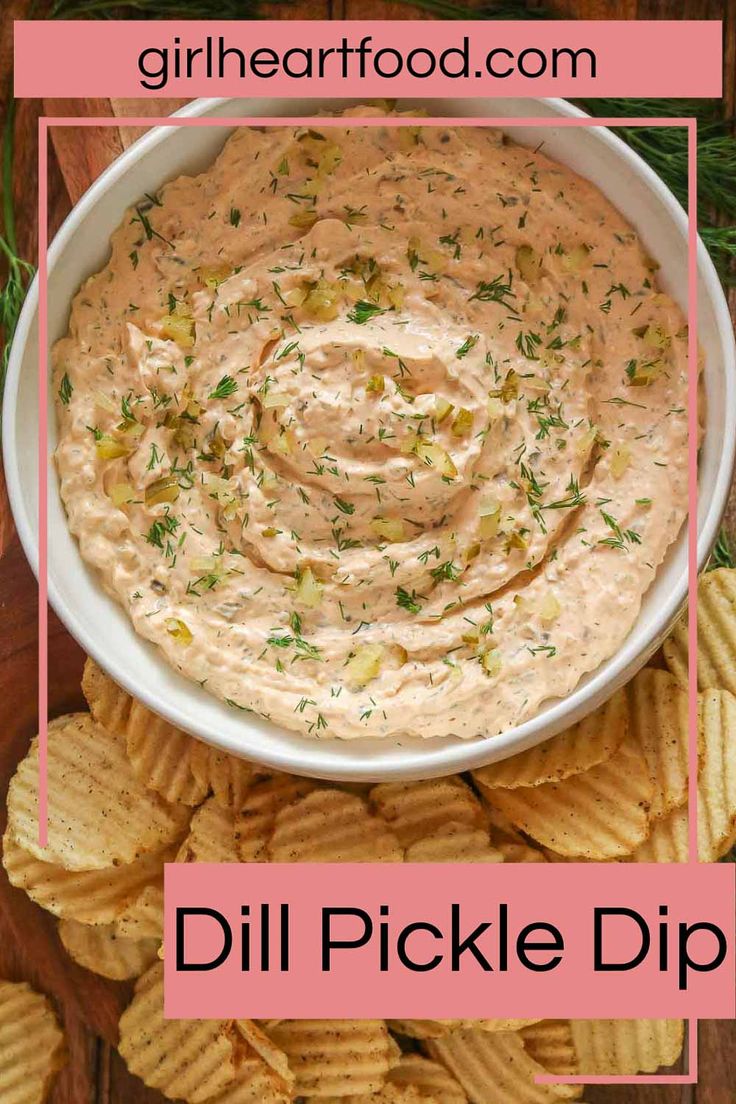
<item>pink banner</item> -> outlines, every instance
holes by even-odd
[[[563,1017],[732,1018],[736,1012],[734,989],[734,867],[729,865],[537,864],[460,865],[320,864],[171,864],[165,872],[165,1012],[169,1018],[501,1018]]]
[[[720,97],[722,92],[722,33],[720,21],[321,21],[38,21],[15,22],[15,94],[19,97],[135,97],[163,95],[174,97],[221,96],[403,96]]]

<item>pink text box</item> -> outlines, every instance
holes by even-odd
[[[720,21],[413,21],[80,21],[16,21],[15,26],[15,95],[33,97],[247,96],[405,96],[720,97],[722,93],[722,33]],[[452,77],[435,68],[425,51],[432,51],[436,59],[449,48],[461,49],[468,39],[467,76]],[[143,50],[169,50],[165,86],[154,76],[142,86],[138,60]],[[202,51],[194,57],[189,77],[185,66],[176,74],[175,49],[185,61],[187,49]],[[227,54],[220,77],[218,62],[221,36],[224,49],[243,51],[246,63],[242,74],[237,53]],[[553,51],[588,51],[595,55],[595,76],[588,55],[580,54],[574,74],[569,52],[553,58]],[[463,72],[458,54],[448,56],[445,68],[452,73]],[[369,40],[363,73],[357,51],[363,39]],[[159,72],[158,55],[147,54],[146,70]],[[308,73],[304,50],[312,51],[312,72]],[[288,73],[283,70],[285,52],[291,53]],[[319,49],[327,51],[320,76]],[[416,51],[412,65],[412,72],[406,71],[410,53]],[[280,59],[277,67],[269,60],[274,51]],[[379,72],[372,66],[381,50]],[[493,50],[491,73],[486,60]],[[353,53],[340,53],[344,43]],[[404,69],[392,75],[401,60]],[[251,67],[254,52],[259,62]]]
[[[734,964],[735,869],[732,865],[536,864],[169,864],[165,873],[165,1013],[174,1018],[497,1018],[564,1017],[731,1018],[735,1015]],[[595,909],[633,909],[650,932],[650,949],[640,964],[628,972],[594,971]],[[228,956],[214,969],[177,969],[177,909],[210,908],[225,919],[233,938]],[[210,913],[184,919],[181,966],[214,961],[225,947],[224,926]],[[602,917],[602,952],[605,963],[629,961],[642,948],[641,924],[628,914]],[[324,969],[325,929],[333,941],[358,942],[369,926],[359,914],[331,915],[326,930],[325,909],[362,909],[373,923],[373,934],[363,946],[330,949],[329,970]],[[491,922],[474,944],[491,969],[486,970],[470,947],[453,959],[453,951],[479,924]],[[399,933],[418,923],[434,927],[408,930],[402,943],[404,957],[419,967],[441,956],[434,969],[411,969],[399,958]],[[525,959],[517,951],[519,937],[526,925],[553,925],[563,937],[560,947],[552,928],[527,931]],[[697,965],[716,961],[722,943],[722,963],[709,972],[686,967],[683,952]],[[267,962],[263,957],[262,908],[270,904]],[[452,905],[457,906],[458,939],[452,939]],[[381,924],[388,935],[382,964]],[[543,971],[537,967],[558,958],[557,966]],[[241,938],[243,924],[249,925],[250,941]],[[283,918],[289,906],[288,940]],[[550,946],[530,950],[533,942]]]

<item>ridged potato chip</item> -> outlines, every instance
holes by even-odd
[[[688,806],[684,805],[652,823],[649,836],[631,855],[631,861],[642,863],[683,863],[688,861],[689,848]],[[699,843],[699,852],[703,850]]]
[[[239,861],[234,812],[220,804],[214,797],[210,797],[193,815],[188,835],[182,844],[176,858],[176,862],[195,862],[234,863]]]
[[[544,853],[528,844],[519,843],[499,842],[498,849],[503,856],[503,860],[508,863],[539,862],[546,862],[547,860]]]
[[[191,770],[202,788],[206,788],[206,792],[212,791],[214,799],[224,807],[237,812],[242,806],[255,779],[264,774],[262,769],[243,759],[228,754],[197,740],[191,752]]]
[[[474,1029],[487,1032],[505,1032],[516,1031],[529,1025],[538,1023],[538,1020],[508,1019],[437,1019],[433,1020],[391,1020],[387,1021],[391,1029],[397,1033],[422,1040],[444,1037],[449,1034]]]
[[[578,1073],[577,1055],[572,1035],[570,1020],[541,1020],[529,1026],[523,1027],[520,1032],[525,1048],[532,1059],[550,1073],[560,1076],[574,1075]]]
[[[123,980],[137,978],[156,960],[160,940],[152,938],[139,940],[120,935],[115,924],[99,925],[90,925],[71,920],[61,920],[58,928],[60,939],[70,957],[81,966],[95,973],[113,980]]]
[[[425,1102],[429,1097],[441,1104],[467,1104],[467,1096],[459,1083],[443,1065],[416,1053],[403,1054],[399,1062],[390,1072],[388,1076],[389,1083],[416,1088]]]
[[[155,852],[181,836],[191,813],[185,806],[171,805],[145,787],[132,771],[122,739],[96,723],[89,714],[74,714],[51,721],[48,732],[48,847],[41,847],[38,838],[38,781],[39,773],[38,740],[34,739],[29,752],[19,765],[8,789],[8,829],[21,848],[43,862],[56,864],[70,871],[90,871],[133,862],[144,854]]]
[[[369,796],[370,803],[384,819],[403,847],[407,847],[451,822],[479,827],[484,823],[482,808],[476,796],[463,780],[456,776],[416,782],[392,782],[378,784],[371,789]]]
[[[684,1023],[680,1020],[573,1020],[570,1024],[580,1075],[623,1075],[656,1072],[659,1068],[672,1066],[680,1056],[684,1040]]]
[[[163,915],[164,911],[163,886],[162,882],[148,885],[127,904],[121,914],[116,917],[116,929],[120,935],[136,940],[153,939],[160,942],[163,937]]]
[[[305,1104],[310,1104],[314,1099],[319,1099],[321,1104],[341,1104],[346,1101],[350,1104],[444,1104],[439,1098],[422,1094],[416,1086],[387,1083],[379,1092],[347,1097],[340,1097],[306,1098]]]
[[[560,1099],[577,1099],[581,1094],[581,1086],[535,1084],[535,1077],[549,1072],[530,1057],[518,1032],[489,1033],[473,1029],[430,1041],[426,1045],[431,1056],[449,1069],[464,1089],[471,1104],[549,1104]]]
[[[367,804],[359,797],[337,790],[315,790],[277,814],[267,850],[271,862],[402,862],[403,852],[394,834],[381,820],[370,813]]]
[[[255,783],[250,790],[235,821],[235,828],[240,862],[266,861],[266,848],[272,832],[277,813],[316,788],[316,784],[308,779],[279,774]]]
[[[491,863],[504,861],[504,856],[501,851],[493,847],[486,829],[455,822],[449,822],[427,836],[415,842],[406,849],[405,862],[425,863],[429,862],[446,863],[462,862],[467,863]]]
[[[49,863],[42,862],[20,848],[6,830],[3,840],[3,862],[11,884],[24,890],[37,904],[60,918],[74,919],[87,924],[105,924],[113,922],[146,887],[162,881],[164,862],[172,861],[174,856],[173,848],[146,856],[134,863],[93,871],[71,872]]]
[[[128,694],[120,687],[92,660],[88,658],[84,669],[82,688],[94,719],[109,730],[125,739],[127,753],[135,773],[144,784],[172,803],[195,806],[202,802],[209,792],[209,786],[200,782],[192,771],[191,754],[200,744],[186,733],[165,721]]]
[[[273,1072],[286,1089],[290,1091],[293,1087],[295,1079],[294,1075],[289,1066],[287,1056],[253,1020],[237,1020],[236,1027],[240,1036],[250,1052],[259,1057]]]
[[[473,777],[484,789],[529,787],[552,782],[560,782],[571,776],[582,773],[610,759],[617,750],[626,734],[628,719],[627,703],[622,693],[618,692],[603,706],[565,731],[525,751],[473,771]]]
[[[199,1104],[228,1088],[237,1077],[234,1047],[225,1023],[217,1020],[187,1020],[163,1019],[163,964],[157,961],[137,982],[132,1002],[121,1016],[119,1051],[130,1071],[150,1087],[157,1089],[170,1099],[182,1099],[194,1104]]]
[[[55,1075],[66,1060],[64,1037],[48,999],[32,990],[28,984],[0,980],[0,1101],[4,1104],[42,1104],[47,1098]]]
[[[736,839],[736,697],[727,691],[710,690],[703,694],[701,700],[701,713],[703,744],[703,759],[698,782],[698,848],[701,861],[714,862],[728,852]]]
[[[629,708],[631,731],[645,755],[650,773],[654,781],[654,791],[650,808],[650,816],[655,819],[666,815],[686,801],[688,789],[688,750],[689,746],[688,695],[669,672],[652,668],[645,668],[626,686],[625,693]]]
[[[697,599],[698,652],[697,665],[698,689],[725,689],[736,695],[736,569],[720,568],[701,575],[698,586]],[[688,632],[687,613],[677,622],[663,647],[666,663],[683,688],[688,689]]]
[[[622,743],[611,759],[579,775],[574,775],[561,782],[507,790],[479,785],[488,801],[494,805],[518,827],[538,842],[563,857],[579,857],[600,860],[624,856],[634,851],[647,837],[649,822],[649,806],[653,793],[653,785],[644,755],[635,741],[629,736]]]
[[[86,658],[81,685],[82,691],[94,720],[113,733],[124,734],[129,720],[130,711],[134,698],[105,673],[91,657]]]
[[[235,1079],[224,1089],[207,1099],[206,1104],[286,1104],[293,1099],[291,1094],[271,1068],[259,1058],[237,1058]]]
[[[295,1077],[295,1095],[313,1097],[345,1097],[378,1092],[383,1088],[388,1074],[399,1058],[398,1048],[390,1036],[384,1020],[287,1020],[269,1028],[268,1033],[272,1040],[287,1056]]]

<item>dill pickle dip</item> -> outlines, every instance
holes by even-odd
[[[655,268],[634,231],[594,186],[564,167],[483,127],[361,125],[347,118],[336,127],[240,128],[207,172],[177,179],[126,213],[103,270],[89,279],[74,299],[69,331],[53,353],[59,425],[56,459],[68,521],[84,556],[142,636],[156,644],[173,667],[229,704],[316,737],[493,736],[533,715],[547,698],[563,696],[619,647],[636,619],[642,598],[685,517],[687,496],[687,328],[681,310],[657,288]]]

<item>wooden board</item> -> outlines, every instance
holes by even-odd
[[[52,919],[30,903],[23,893],[12,889],[0,873],[0,976],[27,980],[52,996],[64,1021],[69,1041],[70,1059],[53,1092],[51,1104],[160,1104],[165,1099],[130,1076],[114,1048],[119,1013],[129,996],[129,986],[107,982],[73,965],[60,946]],[[36,728],[36,585],[14,532],[0,476],[0,607],[4,631],[0,636],[0,692],[4,722],[0,751],[0,827],[4,827],[4,800],[7,782]],[[700,1024],[701,1078],[698,1087],[645,1086],[589,1089],[585,1096],[590,1104],[736,1104],[736,1023]],[[138,134],[131,128],[69,128],[53,130],[49,174],[49,224],[53,235],[72,205],[96,177]],[[684,9],[673,0],[590,0],[568,5],[555,0],[555,10],[589,18],[725,17],[729,25],[726,102],[736,103],[736,0],[688,0]],[[15,170],[15,188],[20,250],[26,256],[35,257],[36,120],[43,105],[25,102],[18,110]],[[49,705],[53,716],[82,706],[79,682],[84,658],[82,652],[52,613],[49,632]],[[404,5],[373,0],[311,0],[284,8],[273,5],[267,12],[275,17],[312,18],[410,18],[413,12]],[[89,100],[46,102],[42,108],[46,114],[85,115],[125,115],[164,114],[178,107],[180,100]],[[10,20],[29,11],[29,0],[10,0],[0,28],[0,88],[5,89],[10,68]],[[732,495],[730,530],[736,534],[736,497]]]

